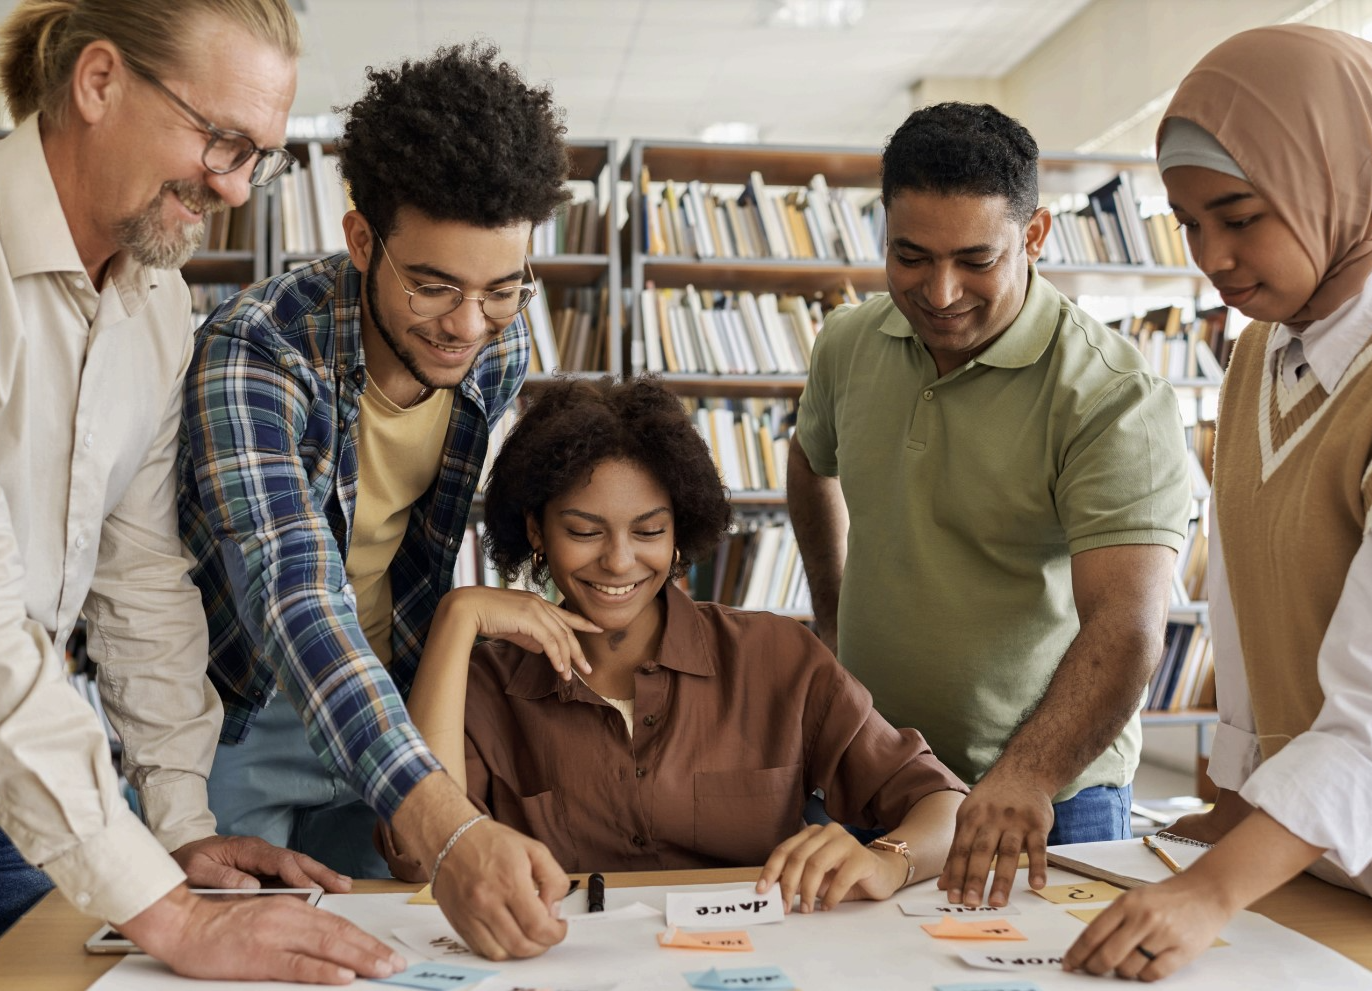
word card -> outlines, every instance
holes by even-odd
[[[766,895],[759,895],[751,888],[702,893],[680,892],[669,892],[666,897],[666,921],[669,926],[696,928],[715,926],[721,923],[743,926],[783,922],[784,914],[780,886],[774,885]]]
[[[1092,902],[1107,902],[1115,900],[1124,890],[1101,880],[1086,883],[1054,885],[1038,889],[1035,893],[1041,897],[1056,904]]]
[[[750,952],[754,948],[750,938],[746,931],[705,932],[687,932],[674,926],[665,932],[658,934],[659,946],[673,948],[703,950],[737,952]]]
[[[1020,914],[1019,909],[1012,905],[1008,905],[998,908],[987,905],[971,906],[948,903],[939,896],[913,899],[899,903],[899,908],[904,915],[912,917],[931,917],[1000,916]]]
[[[1011,924],[1003,919],[977,919],[966,921],[949,918],[945,918],[936,923],[923,923],[922,928],[932,936],[938,938],[993,940],[1027,940],[1025,936]]]
[[[1008,971],[1039,969],[1061,969],[1063,962],[1062,954],[1058,952],[1022,952],[1017,954],[977,951],[962,951],[958,956],[967,964],[975,968]]]
[[[499,971],[468,967],[438,962],[413,965],[403,972],[384,979],[371,979],[377,983],[426,991],[448,991],[455,988],[471,988],[495,974]]]
[[[702,991],[736,991],[740,989],[765,988],[787,991],[795,988],[794,983],[775,965],[761,967],[717,969],[685,973],[685,978],[691,986]]]

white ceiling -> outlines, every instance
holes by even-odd
[[[303,0],[302,27],[306,46],[294,114],[315,116],[361,95],[364,66],[426,55],[438,46],[485,36],[534,81],[548,83],[565,109],[572,137],[695,138],[703,126],[723,119],[758,123],[764,142],[879,145],[909,111],[908,87],[925,76],[1003,76],[1077,13],[1091,0],[867,0],[865,16],[855,27],[830,31],[764,26],[771,0]],[[7,14],[16,0],[0,0],[0,14]]]

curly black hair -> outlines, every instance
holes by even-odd
[[[462,222],[489,229],[545,220],[571,195],[562,185],[569,172],[562,111],[547,88],[530,88],[491,44],[443,47],[425,61],[405,61],[397,68],[366,70],[370,85],[365,95],[349,107],[334,109],[346,116],[339,148],[340,171],[356,207],[383,238],[393,232],[397,210],[409,205],[429,219]]]
[[[904,189],[949,195],[1004,196],[1009,202],[1011,214],[1020,224],[1027,224],[1038,205],[1037,142],[1022,124],[988,104],[947,102],[915,110],[890,138],[882,154],[882,202],[889,204],[894,194]]]
[[[594,380],[560,377],[549,384],[524,412],[496,458],[485,492],[485,551],[507,581],[515,580],[533,556],[526,529],[527,513],[541,524],[547,503],[586,481],[594,467],[607,460],[625,460],[646,469],[670,496],[679,559],[671,574],[676,577],[716,547],[731,522],[731,508],[711,455],[678,398],[652,377],[639,377],[616,383],[610,377]],[[531,575],[539,583],[547,581],[546,565]]]

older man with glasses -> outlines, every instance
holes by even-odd
[[[266,185],[290,164],[281,141],[295,86],[299,33],[284,0],[76,0],[63,3],[24,0],[0,27],[0,85],[19,127],[0,143],[0,829],[0,931],[54,883],[80,910],[117,924],[136,943],[187,976],[335,982],[394,973],[405,960],[349,923],[290,899],[247,899],[231,903],[199,898],[187,885],[258,888],[257,873],[346,891],[349,882],[316,862],[257,840],[219,837],[207,806],[205,785],[223,712],[206,678],[207,644],[204,614],[187,574],[176,524],[174,474],[182,379],[191,356],[190,297],[178,272],[202,240],[205,214],[247,202],[251,185]],[[148,825],[141,824],[121,795],[102,725],[64,678],[60,649],[82,614],[106,709],[123,741],[123,768],[138,794]]]
[[[178,483],[181,529],[210,621],[210,674],[227,712],[209,789],[220,830],[290,845],[354,876],[390,876],[371,839],[379,816],[406,852],[425,863],[447,916],[474,949],[494,958],[539,954],[566,933],[552,904],[567,891],[567,879],[544,846],[476,815],[458,773],[450,778],[415,730],[403,706],[439,599],[449,589],[491,430],[519,391],[529,362],[529,334],[520,313],[534,296],[526,253],[532,228],[564,201],[568,165],[560,113],[547,89],[532,89],[488,46],[443,49],[427,60],[369,72],[370,88],[345,114],[339,167],[355,206],[344,218],[347,251],[248,289],[213,312],[196,344],[186,388]]]

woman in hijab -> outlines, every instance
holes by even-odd
[[[1170,831],[1214,847],[1182,875],[1123,895],[1092,923],[1064,958],[1066,968],[1152,980],[1165,977],[1203,952],[1233,914],[1302,871],[1372,894],[1372,833],[1365,824],[1372,798],[1372,290],[1372,45],[1340,32],[1286,25],[1244,32],[1215,47],[1184,79],[1165,113],[1158,137],[1159,168],[1195,260],[1226,302],[1253,320],[1238,340],[1221,395],[1211,518],[1210,596],[1220,719],[1209,769],[1220,793],[1213,811],[1180,820]]]

